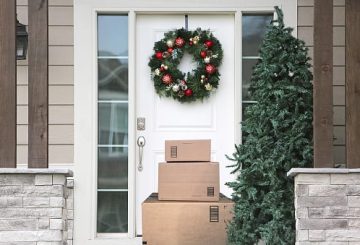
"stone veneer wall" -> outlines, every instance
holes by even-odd
[[[295,197],[296,219],[296,245],[324,244],[331,245],[351,245],[360,244],[360,169],[317,169],[292,169],[287,175],[295,177]]]
[[[72,172],[68,170],[34,169],[0,169],[0,245],[72,245],[73,217],[73,180],[68,177],[72,177]]]

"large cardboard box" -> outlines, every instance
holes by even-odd
[[[174,200],[197,201],[219,201],[219,163],[215,162],[176,162],[174,163],[159,163],[158,180],[158,184],[159,200]]]
[[[211,140],[165,140],[165,160],[168,162],[182,162],[190,161],[192,162],[197,161],[201,161],[208,162],[212,160],[210,160],[211,148]]]
[[[232,220],[233,214],[233,202],[229,199],[221,194],[220,200],[216,202],[197,202],[175,201],[162,201],[158,200],[156,192],[149,197],[142,203],[143,240],[143,244],[150,245],[227,245],[227,236],[226,229],[228,221]]]

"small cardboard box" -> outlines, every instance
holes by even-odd
[[[219,201],[219,163],[215,162],[176,162],[174,163],[159,163],[158,184],[159,200],[175,200],[198,201]]]
[[[146,199],[142,205],[143,244],[150,245],[223,245],[227,244],[227,235],[226,231],[227,223],[233,218],[233,202],[228,198],[221,194],[220,200],[216,202],[198,202],[176,201],[159,201],[155,192],[150,197]]]
[[[191,162],[198,161],[210,162],[211,146],[211,140],[165,140],[165,160],[168,162],[182,162],[191,161]]]

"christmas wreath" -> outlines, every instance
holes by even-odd
[[[210,93],[218,87],[220,78],[219,67],[221,64],[223,56],[223,51],[220,43],[209,30],[202,30],[199,28],[194,31],[190,31],[183,29],[178,29],[164,33],[164,38],[154,44],[154,53],[150,59],[149,64],[152,74],[155,90],[160,96],[171,97],[181,102],[190,102],[198,99],[202,100],[210,95]],[[181,71],[177,68],[185,52],[193,55],[193,60],[197,63],[197,68],[186,74]]]

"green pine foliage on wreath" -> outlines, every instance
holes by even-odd
[[[164,38],[154,44],[154,54],[152,55],[148,64],[151,69],[152,79],[154,82],[155,91],[161,96],[170,97],[181,102],[191,102],[198,99],[202,100],[210,95],[218,87],[220,78],[219,67],[222,64],[223,52],[220,41],[208,30],[202,30],[199,28],[193,31],[189,31],[183,28],[170,31],[164,34]],[[185,52],[187,52],[193,56],[193,61],[197,64],[197,68],[186,74],[181,71],[177,68]]]
[[[287,177],[287,173],[291,168],[302,167],[310,167],[313,160],[312,135],[312,75],[309,70],[310,66],[306,48],[304,42],[292,36],[292,29],[284,27],[282,10],[275,7],[278,18],[269,25],[260,52],[261,59],[255,67],[252,76],[250,89],[252,97],[257,103],[247,107],[244,115],[245,119],[242,124],[243,141],[241,145],[236,146],[236,152],[229,158],[235,161],[233,173],[237,175],[236,180],[227,184],[234,190],[233,197],[235,204],[234,218],[228,228],[229,244],[240,245],[253,245],[262,240],[268,245],[295,244],[294,188],[292,179]]]

